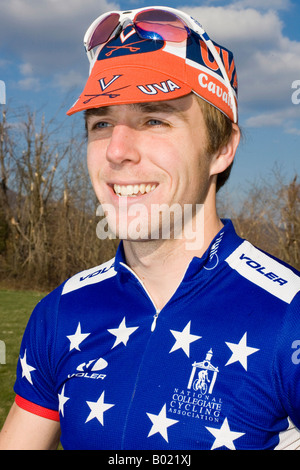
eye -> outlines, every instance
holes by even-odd
[[[151,119],[147,121],[147,125],[150,126],[154,126],[152,127],[158,126],[162,126],[166,124],[160,120],[156,119]]]
[[[100,129],[105,128],[110,126],[110,124],[108,122],[104,121],[100,121],[98,122],[97,122],[93,125],[93,129]]]

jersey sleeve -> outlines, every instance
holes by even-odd
[[[17,375],[14,390],[16,394],[16,400],[17,405],[29,412],[54,420],[59,421],[58,404],[58,397],[55,384],[55,354],[56,332],[58,304],[60,297],[58,290],[55,290],[39,302],[31,315],[23,336],[17,368]]]
[[[288,312],[283,322],[278,339],[277,352],[274,362],[275,366],[275,379],[279,398],[290,419],[297,428],[300,429],[300,292],[298,294],[288,308]]]

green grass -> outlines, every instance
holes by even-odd
[[[29,291],[0,290],[0,340],[5,342],[6,352],[5,364],[0,364],[0,429],[1,429],[10,408],[14,400],[15,395],[13,389],[16,373],[16,368],[19,356],[20,343],[27,323],[30,315],[33,309],[40,299],[44,297],[46,293],[41,293]]]

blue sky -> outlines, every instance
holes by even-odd
[[[164,5],[182,9],[198,19],[213,39],[233,51],[236,61],[239,85],[239,115],[244,137],[239,149],[231,179],[226,189],[234,194],[244,191],[248,184],[256,181],[261,177],[269,179],[275,164],[288,180],[296,171],[300,175],[300,105],[292,103],[292,95],[298,91],[292,88],[293,81],[300,80],[300,2],[296,0],[185,0],[161,1],[131,0],[125,1],[93,0],[10,0],[1,2],[0,31],[0,79],[6,82],[7,106],[14,109],[29,105],[30,109],[44,110],[47,117],[52,117],[61,106],[56,119],[63,121],[62,129],[67,133],[74,121],[79,124],[81,117],[65,117],[65,113],[80,93],[88,74],[88,62],[83,49],[82,40],[85,31],[91,22],[103,12],[113,9],[125,9],[156,5]]]

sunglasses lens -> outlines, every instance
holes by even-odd
[[[170,12],[161,10],[148,10],[138,13],[134,21],[135,27],[141,36],[146,39],[161,39],[173,42],[181,42],[187,38],[190,32],[189,28],[184,23],[179,17]]]
[[[120,15],[117,13],[112,13],[106,17],[98,24],[93,33],[88,43],[88,51],[101,44],[105,43],[109,38],[112,33],[117,26],[119,22]]]

